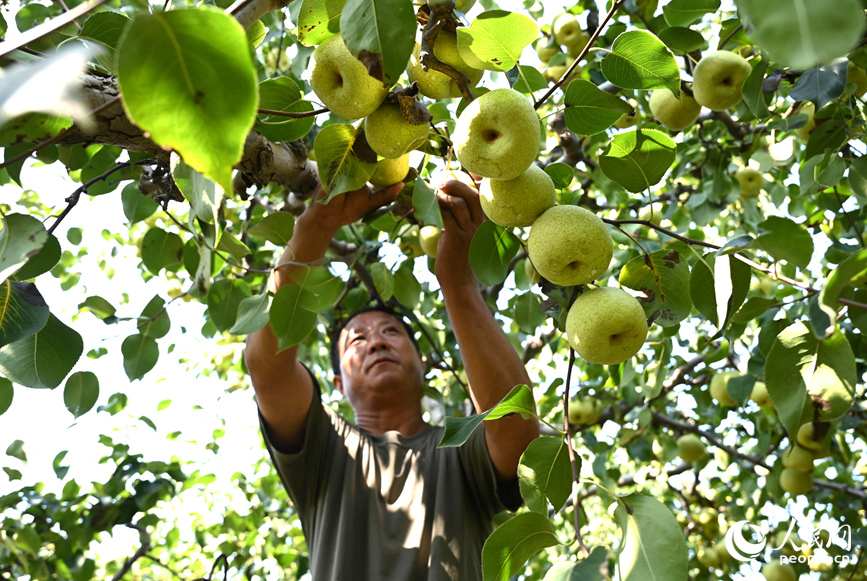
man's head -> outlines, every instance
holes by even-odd
[[[419,397],[423,383],[424,367],[418,344],[415,339],[412,327],[396,312],[385,307],[368,307],[358,311],[332,334],[331,355],[335,386],[350,400],[354,407],[361,397],[391,392],[395,394],[418,391]]]

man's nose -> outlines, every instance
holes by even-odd
[[[383,335],[379,333],[374,333],[371,338],[368,345],[369,352],[374,352],[380,350],[387,349],[388,345]]]

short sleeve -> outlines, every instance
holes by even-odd
[[[492,517],[496,514],[505,510],[516,511],[523,503],[517,477],[505,482],[499,482],[488,449],[484,429],[476,429],[464,444],[458,448],[459,454],[474,496],[479,507]]]

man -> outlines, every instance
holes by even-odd
[[[539,432],[538,423],[516,415],[484,423],[461,448],[436,449],[443,430],[425,425],[420,406],[425,370],[409,327],[388,311],[371,310],[353,316],[337,335],[335,385],[355,409],[356,425],[350,424],[321,403],[318,384],[310,371],[296,359],[297,347],[278,352],[278,341],[268,325],[248,337],[245,359],[256,393],[264,437],[273,460],[301,519],[310,552],[313,581],[469,581],[481,579],[480,552],[492,526],[492,517],[505,508],[515,510],[521,503],[516,476],[519,457]],[[437,194],[445,225],[439,242],[436,273],[465,367],[475,408],[485,412],[501,400],[515,385],[531,383],[521,360],[486,306],[469,263],[469,247],[476,230],[485,218],[475,190],[455,180],[440,186]],[[272,292],[289,283],[301,264],[318,264],[337,230],[395,199],[403,184],[372,193],[367,188],[343,194],[326,205],[312,202],[296,222],[294,233],[268,285]],[[324,197],[321,186],[313,200]]]

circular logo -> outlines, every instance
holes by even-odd
[[[755,558],[764,551],[767,541],[764,535],[759,528],[745,521],[739,521],[729,528],[725,537],[725,545],[730,555],[734,558],[740,561],[747,561]],[[744,528],[749,526],[758,539],[758,543],[752,543],[744,538]]]

